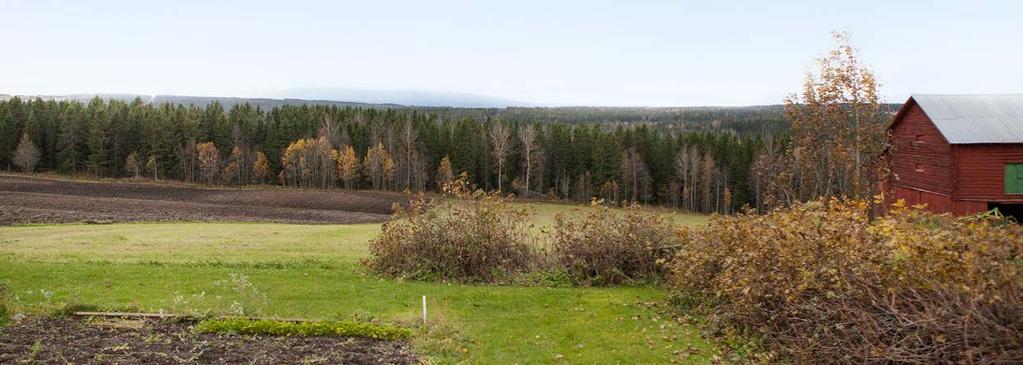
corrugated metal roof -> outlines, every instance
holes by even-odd
[[[951,144],[1009,143],[1023,143],[1023,94],[958,95],[913,94],[912,99],[916,101],[938,129]]]

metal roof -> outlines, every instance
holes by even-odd
[[[916,101],[950,144],[1010,143],[1023,143],[1023,94],[959,95],[914,94],[910,97]]]

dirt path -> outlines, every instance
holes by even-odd
[[[170,320],[93,320],[36,318],[26,320],[0,329],[0,363],[87,364],[95,363],[112,364],[271,364],[415,364],[418,360],[409,343],[402,342],[340,337],[291,337],[196,334],[189,323]]]
[[[140,221],[250,221],[265,222],[343,224],[383,222],[387,217],[393,203],[401,200],[402,196],[398,193],[328,190],[250,189],[218,189],[144,183],[110,182],[84,182],[11,175],[0,175],[0,225],[24,223],[113,222]]]

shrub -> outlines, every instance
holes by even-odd
[[[589,285],[613,285],[658,280],[664,271],[662,263],[668,258],[678,242],[674,227],[659,215],[640,212],[638,206],[630,206],[622,212],[605,207],[578,219],[567,219],[561,215],[557,215],[552,238],[553,257],[558,268],[570,274],[577,283]]]
[[[1023,275],[1020,256],[1023,251],[1022,227],[989,218],[958,219],[932,214],[897,203],[890,213],[871,222],[864,202],[831,200],[800,204],[763,215],[718,216],[706,227],[682,229],[682,245],[673,263],[674,284],[677,291],[703,296],[713,302],[713,319],[726,326],[762,338],[767,346],[798,362],[911,362],[915,363],[984,362],[1018,363],[1023,360]]]
[[[410,329],[387,325],[352,322],[289,322],[270,320],[236,319],[208,319],[200,322],[195,328],[199,333],[233,333],[251,335],[298,336],[327,336],[360,337],[384,340],[401,340],[411,338],[413,333]]]
[[[440,203],[432,200],[428,201],[421,195],[414,197],[407,208],[395,204],[395,211],[390,220],[383,225],[381,234],[368,244],[372,258],[365,263],[375,271],[386,275],[419,279],[449,279],[473,282],[494,282],[528,270],[535,264],[535,255],[527,227],[527,214],[525,210],[512,208],[501,196],[468,187],[463,177],[445,189],[453,197]]]

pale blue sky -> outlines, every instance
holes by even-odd
[[[804,72],[813,66],[813,59],[832,47],[830,30],[847,30],[866,63],[879,75],[886,100],[902,101],[911,93],[986,93],[1023,92],[1023,4],[1018,1],[584,1],[160,1],[0,1],[0,94],[126,93],[265,97],[308,96],[310,89],[422,90],[483,95],[549,105],[740,105],[780,103],[786,94],[798,91]]]

